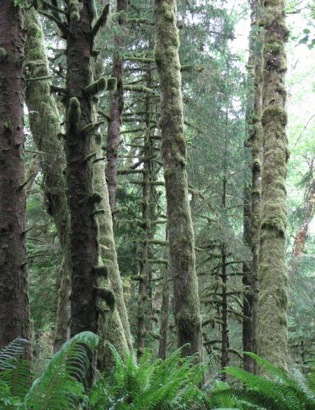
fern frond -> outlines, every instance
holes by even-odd
[[[34,410],[61,409],[76,409],[78,405],[78,401],[84,397],[84,387],[83,382],[90,364],[87,355],[87,348],[93,351],[98,343],[98,336],[90,332],[82,332],[74,337],[63,345],[62,349],[54,355],[48,364],[42,376],[35,380],[24,400],[25,407]]]
[[[29,345],[29,341],[22,338],[17,338],[11,342],[11,343],[0,350],[0,382],[2,386],[6,385],[8,387],[10,396],[14,402],[15,399],[23,399],[29,388],[30,382],[30,365],[29,361],[23,359],[26,346]]]
[[[163,361],[159,359],[152,361],[152,352],[146,351],[138,363],[135,354],[133,353],[123,360],[119,355],[114,347],[109,345],[114,357],[116,366],[114,374],[108,378],[101,377],[93,387],[90,396],[90,402],[93,409],[98,410],[107,408],[112,409],[127,410],[131,409],[144,410],[156,410],[197,409],[202,407],[205,401],[205,394],[199,390],[198,385],[202,379],[204,369],[200,366],[193,365],[195,357],[181,358],[181,349],[174,352],[167,360]]]
[[[314,392],[301,373],[296,371],[291,374],[277,368],[266,360],[250,352],[249,356],[253,358],[266,373],[268,377],[254,375],[239,368],[227,368],[224,372],[239,380],[245,387],[240,389],[229,387],[226,385],[220,385],[214,389],[211,396],[215,405],[234,405],[241,409],[250,409],[254,408],[258,409],[275,410],[311,410],[315,408],[315,397]]]
[[[0,350],[0,372],[7,369],[14,367],[13,363],[22,358],[25,353],[25,349],[26,345],[29,345],[29,341],[25,339],[21,338],[17,338],[14,340],[9,344]]]

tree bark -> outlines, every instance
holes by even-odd
[[[183,347],[183,355],[191,355],[199,352],[199,360],[202,360],[202,340],[198,285],[198,281],[195,268],[194,234],[192,223],[190,206],[188,196],[188,187],[186,169],[186,144],[184,136],[183,112],[181,86],[180,62],[178,52],[179,40],[176,22],[176,0],[155,0],[156,14],[156,33],[155,58],[160,79],[161,99],[161,117],[160,124],[162,132],[162,153],[167,202],[167,211],[170,252],[170,270],[172,274],[174,288],[175,314],[178,347]]]
[[[286,206],[286,191],[285,187],[286,165],[288,156],[286,132],[287,114],[285,110],[286,91],[284,81],[286,69],[286,58],[284,46],[288,33],[285,23],[285,4],[283,0],[264,1],[264,20],[265,36],[263,56],[264,64],[264,78],[262,122],[264,139],[263,146],[262,190],[261,211],[260,252],[258,275],[259,289],[259,297],[258,302],[259,310],[258,333],[257,342],[259,355],[267,359],[275,366],[286,368],[287,356],[287,270],[285,262]]]
[[[251,251],[251,261],[244,264],[244,274],[243,279],[244,291],[243,316],[244,314],[243,327],[243,350],[256,353],[257,349],[257,323],[258,295],[257,278],[259,243],[260,220],[261,182],[262,144],[261,114],[262,112],[262,57],[263,31],[259,30],[258,21],[261,16],[261,0],[250,0],[251,14],[251,28],[249,44],[248,75],[248,89],[246,114],[247,132],[247,140],[245,144],[251,151],[251,181],[250,186],[245,186],[244,201],[244,241]],[[244,354],[244,369],[253,373],[256,373],[256,363],[248,356]]]
[[[50,91],[51,82],[43,32],[40,20],[33,8],[26,12],[26,33],[25,58],[27,70],[26,87],[26,102],[28,109],[31,132],[38,151],[42,152],[41,167],[43,174],[43,184],[46,210],[52,217],[56,226],[59,240],[64,256],[60,270],[60,284],[55,334],[54,351],[59,350],[62,345],[69,337],[70,303],[70,290],[71,286],[70,275],[71,268],[69,232],[69,217],[66,196],[66,185],[64,176],[65,162],[65,156],[62,142],[58,135],[61,130],[59,112],[55,100]]]
[[[107,161],[106,174],[109,196],[109,200],[112,214],[116,207],[117,174],[117,152],[120,141],[120,133],[121,117],[123,109],[123,62],[121,54],[124,41],[123,31],[125,23],[125,19],[122,15],[118,20],[120,32],[115,38],[114,41],[116,49],[113,58],[113,65],[112,76],[117,79],[117,87],[111,96],[110,111],[110,117],[108,125],[107,143],[106,150]],[[128,0],[117,0],[117,5],[116,9],[117,13],[126,12],[128,8]]]
[[[87,87],[93,82],[91,60],[93,48],[92,21],[94,17],[93,13],[92,0],[73,2],[68,14],[67,39],[67,68],[66,87],[68,100],[67,105],[67,125],[65,142],[67,169],[66,167],[67,195],[71,224],[70,239],[71,245],[72,283],[71,306],[71,336],[86,330],[98,333],[98,320],[97,297],[96,293],[97,285],[98,245],[98,236],[97,227],[94,217],[94,204],[92,198],[93,191],[92,182],[92,168],[88,159],[91,153],[90,148],[90,128],[93,124],[92,117],[92,98],[87,91]]]
[[[25,214],[25,172],[23,158],[24,130],[23,117],[23,80],[24,43],[25,35],[23,24],[23,12],[10,0],[2,0],[0,11],[0,85],[1,94],[0,103],[0,270],[1,274],[0,293],[0,347],[4,346],[17,337],[22,337],[30,340],[29,306],[27,274],[27,260],[25,239],[26,235]]]

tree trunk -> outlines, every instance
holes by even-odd
[[[177,331],[177,341],[178,347],[184,346],[182,355],[191,355],[199,352],[199,360],[202,360],[202,340],[198,285],[198,281],[195,268],[194,234],[192,223],[190,206],[188,196],[188,187],[186,169],[186,143],[184,138],[183,109],[182,102],[180,64],[178,52],[179,40],[176,22],[176,0],[155,0],[156,12],[156,29],[157,33],[155,51],[155,58],[160,78],[161,100],[162,155],[163,159],[167,202],[167,211],[170,252],[170,269],[173,278],[175,306],[175,319]]]
[[[0,11],[0,88],[1,92],[0,105],[0,270],[1,274],[0,297],[0,347],[4,346],[17,337],[22,337],[30,340],[29,304],[27,274],[27,262],[25,238],[26,234],[25,217],[25,174],[23,158],[24,130],[23,117],[23,81],[24,42],[25,36],[22,11],[9,0],[2,0]]]
[[[299,228],[297,233],[295,237],[293,248],[293,257],[299,257],[303,255],[305,245],[308,233],[309,227],[314,215],[315,207],[315,176],[313,176],[312,180],[307,192],[306,198],[306,202],[304,208],[304,212],[303,221]]]
[[[259,297],[258,301],[259,311],[258,333],[257,342],[259,355],[267,359],[275,366],[286,368],[287,354],[287,270],[285,262],[286,206],[286,191],[285,187],[286,169],[288,154],[285,128],[287,121],[287,114],[285,110],[286,93],[284,79],[286,68],[286,59],[284,45],[288,32],[285,23],[285,5],[283,0],[265,1],[264,19],[265,37],[263,56],[264,62],[264,78],[262,124],[264,137],[263,148],[262,189],[261,214],[260,252],[258,276],[259,286]]]
[[[67,125],[65,142],[67,166],[66,171],[68,205],[70,210],[71,228],[70,234],[71,248],[72,278],[71,311],[71,336],[86,330],[98,333],[97,287],[98,241],[97,225],[94,216],[94,208],[92,180],[92,167],[89,160],[90,156],[90,133],[92,125],[92,90],[87,88],[93,82],[92,73],[91,58],[93,49],[92,22],[94,17],[93,12],[92,1],[84,2],[72,2],[68,15],[67,56],[67,69],[66,86],[68,99],[67,108]]]
[[[26,103],[28,108],[31,132],[38,151],[43,152],[41,160],[41,166],[43,174],[43,184],[45,199],[45,204],[47,211],[52,217],[56,226],[59,240],[64,256],[60,270],[60,286],[58,299],[57,322],[56,320],[54,351],[58,350],[69,337],[70,303],[70,273],[71,269],[69,233],[69,219],[66,196],[66,185],[64,176],[65,162],[65,156],[61,139],[57,136],[60,132],[60,121],[58,109],[50,90],[51,83],[47,56],[45,48],[45,41],[40,20],[33,8],[26,12],[26,32],[25,59],[27,68],[26,91]]]
[[[117,79],[117,89],[112,93],[110,108],[110,117],[108,125],[107,143],[106,150],[107,161],[106,172],[106,176],[109,194],[109,200],[112,214],[116,207],[117,174],[117,152],[120,141],[120,134],[121,116],[123,108],[123,63],[121,54],[122,52],[122,47],[124,43],[124,35],[123,31],[125,23],[125,19],[122,15],[118,20],[121,32],[117,34],[114,40],[116,49],[113,58],[113,67],[112,76]],[[117,13],[122,12],[126,12],[128,7],[128,0],[117,0],[117,8],[116,6]]]
[[[243,283],[245,290],[243,309],[244,320],[243,321],[243,350],[256,353],[257,349],[257,319],[258,299],[257,276],[259,243],[260,221],[261,179],[262,145],[261,114],[262,110],[262,55],[263,33],[258,26],[258,20],[261,13],[261,0],[250,0],[251,12],[251,25],[248,66],[248,88],[246,117],[247,129],[247,136],[246,147],[251,148],[251,183],[250,187],[246,186],[244,197],[244,242],[251,250],[252,261],[244,264],[244,270]],[[256,373],[256,363],[248,356],[244,354],[244,369],[253,373]]]

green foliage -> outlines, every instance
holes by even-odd
[[[42,409],[58,410],[65,409],[77,409],[79,400],[84,398],[84,384],[90,365],[89,352],[93,351],[98,343],[98,337],[90,332],[82,332],[74,337],[63,346],[61,350],[52,357],[42,375],[33,382],[32,386],[28,389],[29,371],[29,364],[17,359],[23,352],[26,341],[23,339],[17,339],[0,351],[0,399],[1,409],[12,409],[16,408],[37,410]]]
[[[308,379],[306,380],[300,372],[295,371],[291,374],[277,368],[264,359],[252,353],[246,353],[256,361],[262,372],[266,376],[260,376],[254,375],[239,368],[232,367],[225,370],[225,372],[239,380],[244,386],[244,388],[239,388],[231,387],[224,383],[218,383],[211,395],[212,405],[221,406],[233,406],[239,409],[282,410],[310,410],[315,408],[314,370]]]
[[[206,400],[204,395],[198,387],[203,377],[203,369],[200,365],[193,365],[194,357],[181,358],[181,350],[177,350],[169,358],[164,361],[158,359],[152,362],[152,356],[150,352],[146,351],[138,363],[134,353],[130,354],[128,358],[122,359],[113,346],[109,345],[111,351],[114,356],[115,362],[115,371],[110,375],[104,377],[100,375],[90,394],[90,404],[94,410],[100,410],[110,408],[118,410],[133,409],[141,410],[176,409],[199,409],[206,408],[205,405]]]
[[[12,0],[14,5],[14,6],[26,9],[31,7],[33,3],[33,1],[31,0]]]
[[[22,359],[25,353],[25,346],[30,343],[26,340],[21,338],[17,338],[4,348],[0,350],[0,399],[1,409],[10,409],[24,397],[29,387],[29,363]]]

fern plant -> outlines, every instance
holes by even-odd
[[[74,409],[78,409],[78,403],[85,398],[84,385],[85,378],[90,366],[88,352],[94,350],[98,343],[98,336],[90,332],[82,332],[74,337],[63,345],[62,349],[52,357],[42,375],[34,381],[30,388],[29,385],[30,372],[29,371],[30,363],[20,360],[26,341],[22,339],[17,339],[0,351],[0,406],[1,410],[25,409],[40,410],[53,410]]]
[[[202,366],[193,364],[195,357],[181,358],[181,350],[178,350],[167,359],[165,361],[159,360],[152,361],[152,354],[147,350],[138,362],[134,353],[130,354],[126,359],[122,359],[112,345],[109,346],[115,360],[115,369],[112,375],[105,377],[99,374],[98,379],[95,383],[89,396],[90,408],[97,410],[109,409],[114,410],[126,410],[130,409],[147,410],[206,409],[206,397],[201,391],[198,386],[202,380],[204,370]]]
[[[28,361],[24,360],[25,352],[25,348],[29,343],[28,341],[22,338],[17,338],[11,342],[11,343],[0,350],[0,399],[1,409],[11,409],[16,407],[28,391],[30,382],[30,365]]]
[[[229,387],[226,383],[219,382],[211,394],[211,402],[213,406],[232,407],[239,409],[280,410],[315,410],[315,371],[307,379],[297,370],[290,374],[274,366],[266,360],[252,353],[246,353],[256,361],[259,366],[263,369],[266,376],[260,376],[254,375],[239,368],[231,367],[226,369],[225,372],[239,380],[245,386],[242,388]]]

